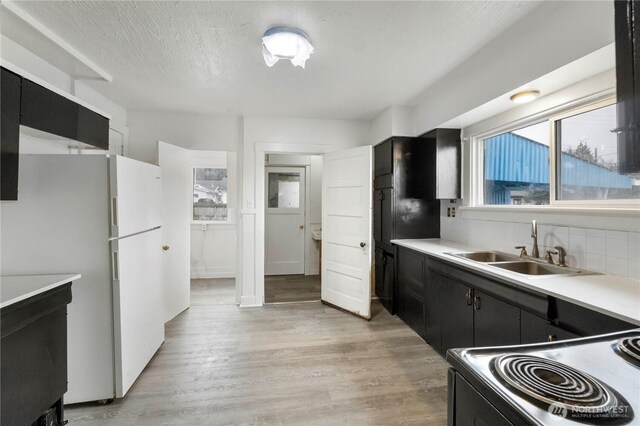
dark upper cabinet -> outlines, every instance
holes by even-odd
[[[54,134],[66,138],[79,141],[103,149],[108,149],[109,123],[108,119],[48,89],[23,78],[23,84],[21,102],[21,124],[44,132]]]
[[[616,69],[617,89],[617,103],[618,163],[619,173],[632,174],[640,173],[640,3],[634,0],[617,0],[614,2],[615,12]]]
[[[460,129],[436,129],[420,137],[425,142],[429,148],[429,167],[424,168],[424,174],[423,181],[428,183],[427,187],[428,189],[427,197],[434,199],[460,199],[461,195],[461,150]]]
[[[0,161],[1,177],[0,200],[17,200],[18,192],[18,166],[20,113],[21,77],[3,68],[2,67],[0,78],[1,91],[0,96],[1,101],[0,116]]]
[[[375,147],[374,167],[375,176],[373,201],[374,205],[374,236],[377,246],[391,252],[393,248],[390,242],[393,239],[420,238],[435,238],[440,236],[440,202],[432,197],[433,189],[429,179],[433,180],[431,169],[435,160],[434,147],[425,140],[418,138],[394,137]]]
[[[520,310],[519,308],[476,290],[474,293],[473,303],[474,313],[474,346],[489,346],[516,345],[520,343]]]
[[[392,154],[393,150],[393,138],[378,145],[374,148],[374,156],[375,160],[374,167],[374,176],[376,177],[387,174],[393,173],[393,158]]]

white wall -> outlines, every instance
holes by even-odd
[[[372,119],[371,123],[370,142],[374,145],[387,139],[392,136],[416,136],[413,121],[414,107],[408,106],[391,106]]]
[[[420,134],[435,128],[452,119],[571,62],[614,42],[614,31],[613,2],[561,2],[543,2],[518,22],[476,52],[415,98],[414,120],[416,133]]]
[[[228,212],[228,223],[192,223],[190,232],[191,240],[191,279],[206,278],[232,278],[236,276],[237,252],[237,234],[236,219],[238,192],[237,157],[235,152],[192,150],[191,155],[191,167],[226,167],[228,180],[227,200]]]
[[[370,125],[369,121],[343,120],[331,120],[273,117],[259,117],[255,116],[244,118],[241,160],[242,167],[241,214],[240,230],[241,234],[241,265],[238,276],[241,287],[241,306],[263,305],[264,267],[264,212],[255,206],[261,206],[263,202],[257,203],[256,188],[261,187],[264,179],[264,160],[261,156],[266,153],[274,152],[285,153],[318,154],[350,147],[370,144]],[[260,164],[255,163],[257,151],[260,157]],[[255,176],[258,169],[260,176]]]
[[[242,137],[242,121],[241,117],[225,116],[217,116],[189,113],[128,110],[129,124],[129,157],[156,164],[157,160],[157,144],[159,140],[191,150],[204,150],[238,152]]]
[[[309,189],[306,193],[307,201],[307,206],[305,221],[306,232],[305,233],[305,275],[318,275],[320,271],[318,243],[312,239],[312,231],[323,229],[322,228],[322,156],[316,155],[292,155],[270,154],[266,162],[267,166],[302,166],[307,168],[307,184]]]

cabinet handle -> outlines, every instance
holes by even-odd
[[[481,301],[479,296],[476,296],[474,299],[474,310],[480,310],[481,306]]]
[[[472,291],[473,290],[469,289],[466,294],[465,297],[466,303],[469,307],[472,303]]]
[[[557,338],[557,336],[553,334],[549,334],[547,337],[547,341],[550,342],[552,342],[556,340]]]

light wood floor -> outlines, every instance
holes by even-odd
[[[265,276],[265,303],[291,302],[312,301],[318,301],[321,297],[321,281],[319,275],[284,275],[282,276]]]
[[[375,302],[373,319],[368,322],[317,303],[270,305],[260,308],[239,308],[232,304],[205,304],[201,292],[214,291],[197,282],[192,291],[193,306],[166,325],[166,341],[125,398],[108,405],[83,404],[65,407],[69,425],[166,425],[269,424],[338,424],[342,425],[403,424],[444,425],[446,418],[446,362],[396,317],[392,317]]]

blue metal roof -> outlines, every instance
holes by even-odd
[[[506,133],[486,139],[484,145],[485,179],[490,180],[508,182],[517,182],[537,184],[549,184],[549,146],[512,133]],[[563,185],[568,185],[613,188],[632,188],[633,181],[629,176],[624,176],[600,166],[563,153],[562,158],[561,181]]]

